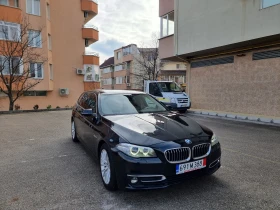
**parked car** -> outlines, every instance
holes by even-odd
[[[178,183],[188,178],[212,174],[220,168],[221,151],[220,144],[215,134],[209,129],[199,124],[185,115],[170,111],[167,107],[148,94],[141,92],[134,91],[100,90],[96,90],[83,93],[73,108],[71,120],[72,138],[74,142],[81,141],[92,153],[99,161],[102,180],[104,185],[108,190],[125,189],[147,189],[164,188],[170,185]]]

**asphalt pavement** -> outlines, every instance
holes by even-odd
[[[214,210],[247,209],[280,209],[280,127],[232,121],[220,119],[201,117],[190,115],[193,119],[215,131],[222,145],[222,167],[214,175],[190,180],[166,189],[159,190],[131,192],[127,191],[107,192],[103,186],[97,164],[85,150],[81,144],[73,143],[70,136],[70,111],[59,111],[55,112],[30,113],[10,115],[0,115],[0,210],[19,209],[64,209],[68,210],[75,209],[119,210],[156,209],[188,209],[197,210],[210,209]]]

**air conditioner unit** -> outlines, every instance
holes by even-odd
[[[59,94],[62,96],[70,95],[69,94],[69,89],[67,88],[60,88],[59,90]]]
[[[130,87],[131,86],[130,83],[125,84],[128,86],[126,87]]]
[[[78,75],[84,75],[85,73],[83,69],[76,69],[77,76]]]

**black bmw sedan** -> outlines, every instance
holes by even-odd
[[[73,108],[71,120],[71,128],[72,138],[74,142],[81,141],[90,152],[99,160],[100,166],[100,172],[104,186],[109,190],[124,189],[149,189],[164,188],[170,185],[178,183],[186,179],[203,175],[211,175],[220,168],[221,149],[220,144],[215,134],[209,129],[201,125],[184,115],[169,111],[168,107],[161,103],[151,96],[142,92],[133,91],[103,90],[96,90],[83,93]]]

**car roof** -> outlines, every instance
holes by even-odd
[[[145,94],[144,92],[131,90],[110,90],[100,89],[96,89],[98,90],[93,90],[102,94]]]

